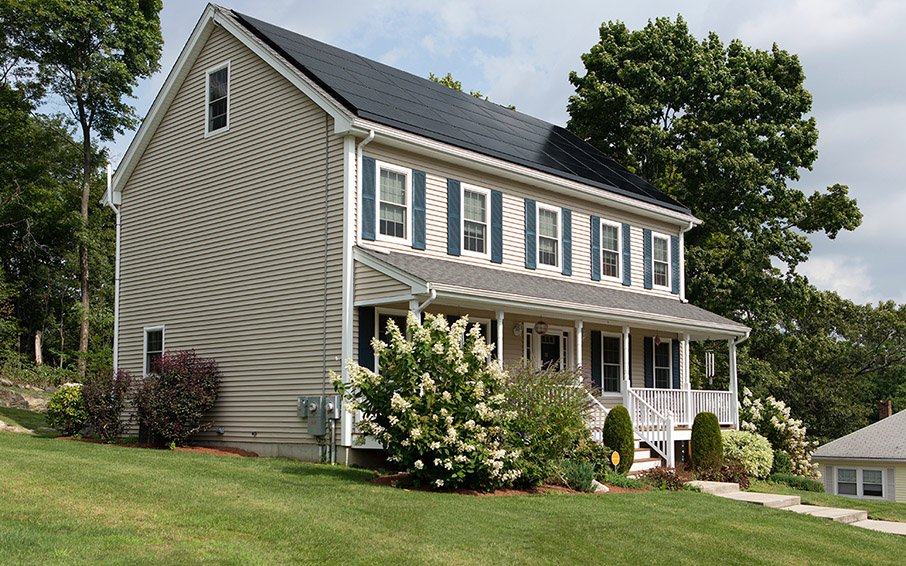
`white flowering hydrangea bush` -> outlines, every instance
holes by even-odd
[[[774,455],[770,442],[763,436],[754,432],[743,430],[722,430],[722,440],[724,457],[739,460],[749,477],[764,479],[768,476],[772,468]]]
[[[768,439],[773,448],[787,452],[791,456],[794,474],[803,477],[818,477],[817,466],[811,460],[811,456],[817,446],[806,439],[806,429],[800,420],[792,418],[790,410],[783,401],[776,400],[772,395],[765,400],[754,398],[749,388],[744,388],[740,417],[740,430],[758,433]]]
[[[371,342],[379,360],[380,375],[353,362],[348,362],[349,382],[345,384],[334,374],[334,385],[343,396],[349,412],[361,411],[362,417],[357,424],[360,431],[376,438],[383,444],[390,460],[409,470],[412,480],[421,485],[430,484],[439,488],[463,487],[484,490],[513,484],[520,476],[518,461],[520,454],[506,443],[505,425],[516,416],[504,408],[503,390],[505,374],[496,363],[488,363],[491,348],[486,342],[477,323],[469,329],[467,316],[449,325],[444,317],[426,314],[423,324],[410,312],[407,321],[408,337],[390,320],[388,326],[389,344],[376,339]]]

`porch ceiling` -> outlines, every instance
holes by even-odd
[[[421,288],[434,290],[439,301],[453,300],[459,305],[511,312],[535,313],[544,312],[561,317],[653,328],[666,328],[689,334],[692,339],[721,339],[748,335],[749,328],[703,309],[677,299],[595,285],[565,281],[554,278],[479,266],[404,253],[376,251],[356,246],[355,251],[356,259],[409,285],[416,280]]]

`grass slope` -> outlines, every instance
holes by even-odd
[[[282,459],[245,459],[179,452],[144,450],[0,433],[0,474],[6,487],[0,511],[0,564],[192,564],[196,563],[239,564],[335,563],[350,564],[560,564],[583,563],[634,564],[901,564],[905,544],[901,538],[791,513],[721,499],[693,492],[585,496],[473,497],[399,490],[366,484],[371,472],[306,464]]]
[[[0,407],[0,420],[8,424],[34,430],[40,427],[46,427],[45,414],[21,409],[5,407]],[[38,434],[44,436],[58,436],[60,433],[52,432],[39,432]]]

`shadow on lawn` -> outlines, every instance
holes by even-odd
[[[359,482],[363,483],[376,477],[376,472],[369,470],[354,468],[350,468],[338,465],[316,464],[298,462],[288,465],[282,469],[282,473],[289,475],[301,477],[314,478],[320,477],[352,482]]]

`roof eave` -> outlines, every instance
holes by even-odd
[[[821,461],[834,461],[857,462],[888,463],[895,463],[906,464],[906,458],[880,458],[864,456],[833,456],[812,454],[811,459]]]

